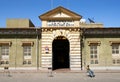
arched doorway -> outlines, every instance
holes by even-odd
[[[52,47],[52,68],[53,70],[63,68],[69,68],[70,67],[69,58],[69,42],[67,38],[63,36],[59,36],[57,37],[53,40]]]

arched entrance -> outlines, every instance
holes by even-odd
[[[53,40],[52,47],[52,68],[53,70],[63,68],[69,68],[70,67],[69,58],[69,42],[67,38],[63,36],[59,36],[57,37]]]

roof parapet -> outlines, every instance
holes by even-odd
[[[7,28],[31,28],[35,27],[33,23],[32,23],[30,19],[7,19],[6,24]]]

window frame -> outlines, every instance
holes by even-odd
[[[118,44],[112,44],[112,55],[120,55],[120,45]],[[114,53],[113,54],[113,52],[114,52]]]
[[[0,48],[0,65],[9,65],[9,58],[10,56],[9,51],[10,53],[10,48],[9,47],[11,46],[7,45],[1,45]]]
[[[120,44],[116,43],[115,43],[111,45],[111,50],[112,48],[111,54],[112,52],[112,56],[113,60],[112,58],[112,64],[115,65],[120,65]],[[113,52],[114,52],[114,53],[113,54]]]
[[[24,46],[23,47],[23,65],[31,65],[32,64],[32,46],[30,45],[26,45]],[[30,61],[31,63],[29,63]]]
[[[90,46],[90,64],[94,65],[98,65],[99,63],[99,53],[98,44],[94,44],[96,43],[88,45]]]

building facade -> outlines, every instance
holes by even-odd
[[[90,65],[93,69],[120,69],[120,28],[106,28],[102,25],[104,24],[94,23],[87,23],[83,20],[81,15],[77,14],[74,12],[60,6],[41,15],[39,17],[42,23],[42,27],[35,27],[33,23],[28,19],[8,19],[7,22],[7,27],[5,28],[0,28],[0,69],[4,69],[5,66],[9,67],[9,69],[18,70],[47,70],[50,66],[53,70],[66,68],[72,70],[84,70],[86,66],[86,65]]]

